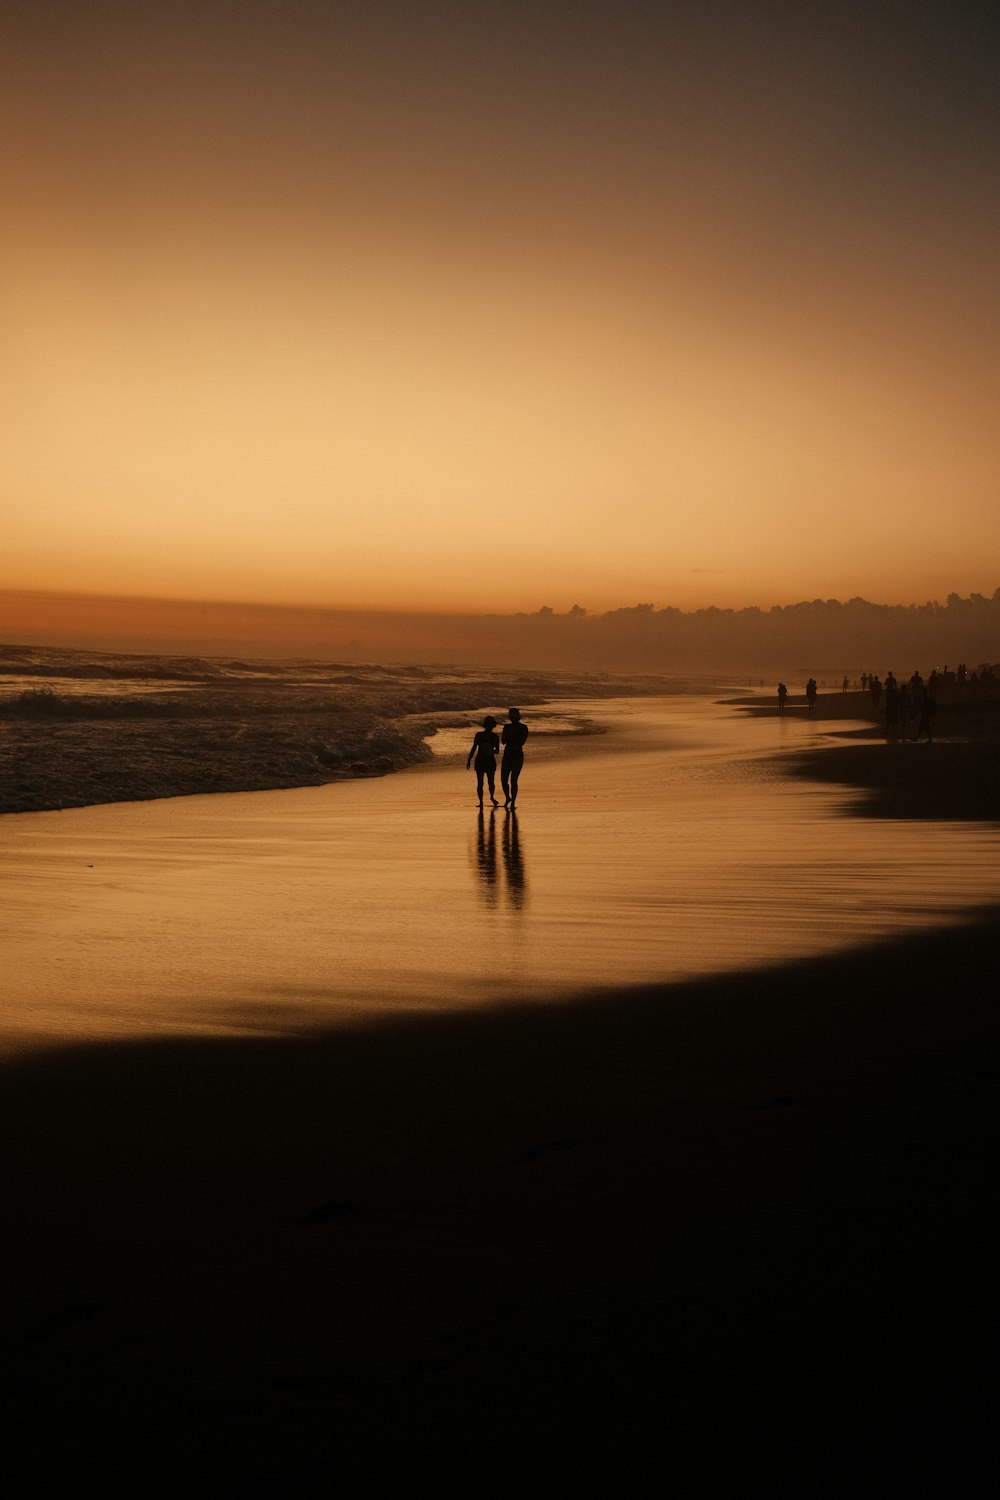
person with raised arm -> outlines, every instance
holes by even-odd
[[[492,804],[495,809],[499,804],[495,796],[496,757],[500,747],[500,742],[495,732],[496,720],[488,714],[483,721],[483,728],[475,734],[467,761],[467,769],[471,767],[474,757],[477,782],[479,808],[483,808],[484,790],[484,777],[487,783]]]

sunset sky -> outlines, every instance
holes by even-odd
[[[5,517],[1,588],[432,611],[754,605],[856,595],[899,604],[1000,585],[1000,66],[1000,11],[994,3],[722,3],[476,3],[280,0],[70,4],[6,2],[2,32],[2,297],[0,491]]]

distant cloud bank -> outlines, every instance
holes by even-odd
[[[769,608],[683,610],[644,603],[593,615],[578,604],[563,614],[543,605],[537,612],[508,615],[452,615],[376,613],[271,605],[147,600],[0,591],[0,639],[11,644],[62,645],[96,650],[186,652],[203,655],[298,656],[332,660],[411,663],[452,662],[458,665],[650,673],[735,672],[754,674],[833,671],[896,671],[1000,661],[1000,587],[990,596],[949,594],[945,602],[902,605],[877,604],[861,598],[816,600]]]

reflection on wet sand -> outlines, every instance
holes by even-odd
[[[573,707],[607,732],[572,742],[538,739],[528,810],[486,812],[470,825],[464,743],[452,759],[379,780],[291,791],[184,798],[5,818],[0,897],[5,912],[6,1006],[0,1022],[0,1048],[41,1038],[299,1030],[366,1013],[479,1005],[483,972],[506,973],[503,1001],[569,999],[595,987],[664,982],[814,956],[942,922],[993,900],[1000,881],[1000,835],[991,826],[849,817],[849,793],[782,774],[775,754],[824,743],[816,721],[751,717],[706,699],[585,702]]]
[[[503,815],[503,826],[499,839],[504,881],[505,907],[518,912],[523,909],[526,899],[526,885],[522,846],[516,812],[508,808]],[[495,910],[499,905],[496,810],[492,810],[487,814],[481,809],[478,814],[476,839],[473,863],[478,877],[480,893],[486,907]]]
[[[522,851],[517,814],[511,809],[505,815],[502,847],[509,902],[512,907],[519,910],[523,907],[526,899],[526,886]]]
[[[475,856],[475,862],[480,882],[480,887],[485,903],[489,907],[496,907],[496,881],[497,877],[496,856],[495,811],[491,810],[488,817],[488,828],[486,815],[481,807],[478,814]]]

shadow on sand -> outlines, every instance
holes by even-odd
[[[8,1462],[29,1457],[36,1480],[93,1477],[143,1493],[193,1480],[213,1494],[322,1494],[416,1476],[456,1494],[555,1484],[638,1491],[649,1463],[667,1494],[973,1495],[993,1476],[998,1244],[993,1222],[998,1116],[997,919],[989,913],[970,926],[757,974],[584,998],[571,1005],[403,1019],[287,1040],[178,1041],[65,1049],[11,1060],[3,1067],[4,1391]]]

